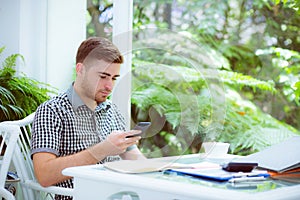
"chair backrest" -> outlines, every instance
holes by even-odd
[[[33,168],[33,164],[30,155],[30,145],[31,129],[31,125],[33,121],[35,113],[33,113],[23,119],[19,120],[1,122],[5,125],[8,126],[17,126],[19,134],[19,139],[18,139],[13,158],[13,163],[18,175],[20,178],[21,184],[24,186],[26,180],[35,180],[35,178]],[[23,187],[21,187],[23,194],[24,198],[27,199],[34,199],[35,195],[33,191],[28,189],[29,188]]]
[[[17,132],[18,135],[16,144],[14,148],[14,153],[12,158],[14,166],[20,179],[21,184],[22,196],[26,199],[34,199],[34,192],[25,187],[23,187],[26,180],[35,180],[32,161],[31,162],[30,153],[30,140],[31,124],[33,121],[35,112],[23,119],[11,121],[5,121],[0,123],[3,130],[10,130],[14,132]]]
[[[19,135],[18,126],[3,126],[0,122],[0,151],[1,155],[0,164],[0,197],[11,200],[15,200],[14,195],[7,190],[5,189],[5,185],[6,179],[10,165],[12,159]]]
[[[23,199],[27,200],[42,199],[53,199],[55,194],[59,194],[63,195],[72,196],[73,192],[73,189],[67,188],[62,188],[54,186],[46,187],[42,187],[36,180],[34,173],[33,163],[32,163],[30,147],[31,131],[31,126],[34,119],[35,113],[33,113],[21,120],[10,121],[2,122],[3,126],[13,126],[18,128],[19,136],[13,157],[13,163],[16,169],[18,175],[20,179],[20,182],[22,186]]]

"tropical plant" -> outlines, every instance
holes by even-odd
[[[232,144],[230,148],[231,153],[241,155],[247,155],[262,150],[268,146],[278,143],[292,136],[300,133],[297,129],[280,121],[268,114],[261,111],[259,107],[254,104],[250,101],[242,98],[240,94],[231,88],[227,88],[226,97],[227,100],[226,105],[226,115],[223,128],[217,138],[218,141],[228,142]]]
[[[229,71],[219,71],[220,77],[225,87],[225,92],[212,94],[212,89],[207,85],[213,77],[204,74],[194,69],[185,67],[157,64],[134,59],[133,81],[132,106],[132,118],[136,121],[144,121],[151,120],[157,128],[149,131],[147,137],[141,141],[140,148],[146,153],[154,157],[159,156],[174,155],[199,152],[200,148],[199,144],[205,140],[213,140],[227,142],[231,143],[231,153],[246,155],[260,150],[283,139],[295,134],[300,134],[295,129],[262,112],[259,108],[249,101],[245,100],[233,89],[247,87],[251,88],[255,91],[259,90],[264,91],[275,92],[274,84],[271,82],[267,82],[255,79],[252,77]],[[197,137],[199,141],[193,140]]]
[[[25,76],[24,73],[17,77],[15,67],[18,59],[24,61],[23,56],[19,54],[14,54],[7,57],[2,64],[0,71],[0,121],[9,120],[13,120],[20,119],[35,111],[37,106],[49,98],[49,93],[55,93],[55,89],[46,84],[40,82]],[[0,56],[3,51],[6,47],[2,47],[0,50]]]

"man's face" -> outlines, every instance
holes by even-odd
[[[111,93],[113,89],[116,80],[120,75],[120,64],[114,63],[108,63],[102,60],[98,60],[91,63],[89,63],[90,67],[84,66],[82,67],[84,67],[82,77],[83,75],[82,87],[85,97],[95,100],[98,103],[104,102]]]

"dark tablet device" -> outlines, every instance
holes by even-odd
[[[257,164],[259,163],[250,162],[252,163],[248,162],[231,162],[223,164],[222,165],[223,170],[230,172],[250,172],[259,165]]]
[[[137,125],[132,129],[135,130],[141,130],[142,132],[138,134],[130,135],[126,136],[126,138],[132,138],[130,137],[140,136],[144,134],[147,129],[148,129],[151,124],[151,122],[138,122]]]

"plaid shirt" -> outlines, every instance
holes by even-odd
[[[73,154],[79,152],[104,140],[114,130],[125,130],[125,122],[123,117],[117,108],[115,104],[108,100],[98,105],[94,111],[90,110],[82,101],[71,85],[70,87],[66,92],[53,98],[39,106],[36,112],[32,128],[31,150],[31,154],[42,152],[47,152],[52,153],[59,157]],[[73,188],[73,180],[71,179],[57,184],[57,186]],[[102,163],[109,161],[119,160],[120,156],[110,156],[99,162]],[[72,198],[64,196],[56,196],[56,199],[72,199]],[[137,147],[135,145],[128,148],[127,150]]]

